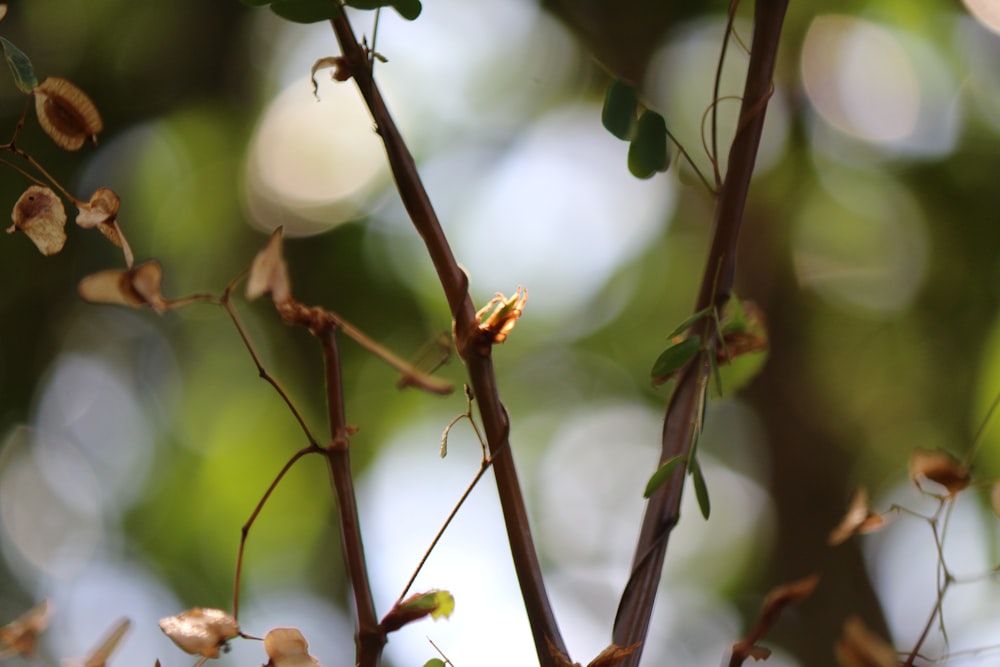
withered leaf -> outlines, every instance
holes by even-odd
[[[995,514],[1000,518],[1000,482],[996,482],[991,486],[990,495],[991,506]]]
[[[315,658],[308,653],[308,644],[300,631],[295,628],[276,628],[266,634],[264,640],[264,646],[269,659],[267,667],[317,667],[318,663]]]
[[[835,654],[839,663],[844,667],[898,667],[899,663],[895,650],[879,636],[870,631],[858,617],[852,616],[845,622],[844,633],[835,645]]]
[[[268,243],[255,257],[251,266],[245,292],[247,300],[253,300],[267,293],[271,294],[273,302],[277,305],[291,301],[290,283],[287,270],[287,265],[282,255],[283,229],[279,226],[272,234]]]
[[[158,313],[164,312],[170,305],[163,299],[160,289],[162,278],[162,269],[158,262],[152,260],[128,270],[110,269],[98,272],[82,279],[78,285],[78,292],[81,297],[89,302],[137,307],[148,305]]]
[[[11,217],[14,224],[6,230],[9,235],[17,231],[23,231],[43,255],[49,256],[58,253],[64,246],[67,238],[65,232],[66,214],[62,201],[51,188],[39,185],[32,185],[24,191],[15,204]]]
[[[183,650],[190,654],[211,658],[218,657],[220,648],[226,645],[229,640],[239,635],[238,623],[232,616],[219,609],[196,607],[177,615],[161,619],[159,625],[162,631]]]
[[[89,137],[96,145],[96,136],[103,128],[103,122],[95,106],[88,96],[74,84],[67,80],[59,77],[47,77],[34,90],[36,113],[42,128],[61,148],[71,151],[78,150]]]
[[[72,661],[68,664],[79,665],[83,667],[104,667],[113,652],[130,627],[132,623],[128,618],[124,618],[119,620],[116,624],[100,642],[94,650],[82,662]]]
[[[868,505],[868,495],[866,489],[860,487],[854,494],[848,510],[838,526],[831,531],[828,540],[829,546],[837,546],[856,534],[864,534],[881,529],[886,524],[885,517],[871,510]]]
[[[134,259],[130,246],[122,233],[117,218],[120,206],[120,199],[116,193],[110,189],[102,187],[95,191],[87,203],[78,203],[79,213],[76,219],[76,224],[82,228],[89,229],[96,228],[110,241],[115,245],[122,248],[128,268],[133,267]]]
[[[48,601],[43,601],[0,629],[0,642],[6,647],[8,651],[28,657],[32,656],[36,648],[39,634],[46,629],[51,611]]]
[[[608,646],[589,663],[587,667],[614,667],[619,664],[622,660],[636,651],[641,644],[636,643],[628,647],[623,647],[613,644]]]
[[[941,451],[916,450],[911,456],[909,464],[910,478],[923,493],[928,491],[921,486],[920,479],[926,479],[940,485],[946,489],[948,496],[954,496],[959,492],[967,487],[971,478],[969,467],[960,463],[951,454]]]

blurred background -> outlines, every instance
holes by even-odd
[[[885,532],[830,549],[825,542],[858,485],[868,487],[876,508],[934,509],[909,483],[905,465],[915,447],[967,452],[1000,388],[1000,212],[1000,25],[990,1],[791,2],[766,129],[745,221],[736,288],[765,311],[773,345],[760,374],[744,388],[711,401],[701,447],[714,510],[708,523],[689,505],[673,537],[644,664],[715,665],[742,636],[771,586],[817,572],[824,578],[812,599],[788,612],[767,640],[778,666],[835,664],[832,647],[851,613],[904,649],[912,647],[934,609],[937,554],[928,523],[901,516]],[[639,182],[626,169],[626,146],[600,127],[601,103],[610,73],[634,80],[703,170],[709,169],[701,135],[726,18],[725,2],[428,0],[417,22],[384,12],[377,32],[378,75],[479,303],[523,284],[531,294],[524,316],[495,357],[514,446],[554,604],[574,660],[585,663],[606,646],[643,508],[642,490],[655,465],[666,391],[650,388],[648,372],[671,330],[691,312],[711,231],[712,200],[688,166]],[[158,619],[195,605],[230,609],[240,529],[279,468],[306,441],[277,395],[258,375],[223,311],[200,304],[165,314],[83,304],[74,294],[77,280],[122,260],[103,238],[74,228],[62,254],[44,259],[21,234],[0,244],[0,624],[46,597],[56,607],[37,662],[84,655],[121,615],[134,621],[115,664],[192,664],[157,628]],[[167,296],[222,291],[281,224],[296,298],[330,308],[405,357],[417,360],[451,325],[427,256],[396,198],[376,135],[354,88],[320,73],[314,98],[308,68],[338,50],[328,25],[292,25],[233,0],[134,3],[117,0],[34,0],[13,4],[0,32],[30,55],[39,74],[68,77],[91,95],[106,121],[99,148],[60,153],[30,118],[18,141],[79,198],[107,185],[123,198],[119,220],[138,258],[163,262]],[[443,427],[466,408],[457,360],[438,371],[458,388],[447,399],[399,390],[392,370],[346,339],[342,346],[363,526],[379,613],[387,611],[479,463],[480,445],[466,423],[452,430],[446,459],[437,456]],[[296,465],[250,531],[242,584],[241,625],[257,636],[276,626],[299,626],[323,667],[351,664],[353,625],[327,475],[319,458]],[[415,589],[447,588],[458,603],[451,620],[410,625],[390,638],[385,664],[417,667],[436,655],[432,641],[459,667],[535,663],[491,481],[487,474],[421,573]],[[962,497],[950,519],[944,553],[961,584],[949,590],[943,607],[948,646],[935,628],[922,653],[955,664],[991,664],[1000,645],[1000,607],[991,574],[1000,559],[997,522],[980,488]],[[259,353],[318,433],[326,432],[320,350],[304,332],[282,327],[268,303],[239,304]],[[1000,476],[1000,430],[987,429],[975,461],[977,480]],[[24,100],[9,78],[0,87],[0,137],[12,133]],[[722,95],[739,96],[747,52],[734,41],[724,70]],[[265,663],[259,643],[239,641],[222,665]],[[719,103],[721,147],[732,137],[739,101],[729,96]],[[0,182],[0,200],[11,206],[28,181],[9,168]],[[735,32],[750,44],[752,3],[744,3]],[[372,38],[372,13],[352,14],[355,30]]]

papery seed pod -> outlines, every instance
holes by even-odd
[[[96,143],[96,136],[103,128],[103,122],[94,104],[86,94],[72,83],[65,79],[57,77],[48,77],[35,88],[36,111],[41,127],[55,143],[66,150],[78,150],[88,138]]]

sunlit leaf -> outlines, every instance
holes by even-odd
[[[65,233],[66,213],[61,199],[47,186],[33,185],[25,190],[15,204],[12,214],[13,225],[6,230],[8,234],[20,231],[25,233],[43,255],[49,256],[58,253],[64,246],[67,238]]]
[[[193,608],[178,615],[167,617],[160,620],[159,625],[162,631],[183,650],[190,654],[211,658],[218,657],[220,648],[227,645],[228,641],[239,634],[239,628],[236,620],[230,615],[219,609],[205,608]]]
[[[28,95],[39,83],[32,64],[28,56],[6,38],[0,37],[0,41],[7,64],[10,69],[17,88]],[[3,5],[3,13],[6,14],[6,5]]]
[[[898,667],[899,663],[895,649],[879,636],[870,631],[858,617],[854,616],[849,618],[845,623],[843,636],[836,643],[835,654],[842,667]]]
[[[709,519],[711,508],[709,494],[706,482],[704,478],[700,464],[695,459],[691,470],[691,474],[697,501],[701,513],[706,520]]]
[[[308,644],[300,631],[295,628],[277,628],[270,631],[265,635],[264,642],[265,651],[269,657],[268,667],[317,667],[318,663],[314,657],[308,653]]]
[[[649,178],[658,172],[666,171],[670,163],[666,130],[666,123],[661,115],[651,110],[646,110],[639,118],[629,147],[627,160],[629,171],[638,178],[645,179]]]
[[[828,543],[832,546],[840,544],[856,534],[862,534],[877,531],[886,524],[884,517],[869,508],[867,491],[863,488],[858,488],[853,497],[849,509],[837,527],[829,534]]]
[[[636,124],[638,100],[635,88],[624,80],[613,80],[609,86],[606,93],[602,111],[602,123],[607,130],[616,137],[623,140],[628,140],[632,137]]]
[[[275,0],[271,5],[271,10],[276,14],[290,21],[298,23],[312,23],[329,20],[337,17],[340,12],[339,4],[330,0]]]
[[[37,605],[6,625],[0,628],[0,644],[4,645],[8,651],[28,657],[32,656],[36,648],[39,634],[46,629],[51,611],[51,607],[48,602],[44,600]]]
[[[682,455],[677,455],[670,458],[660,466],[652,475],[648,481],[644,490],[643,497],[648,498],[661,486],[668,480],[673,471],[684,458]]]
[[[653,385],[657,386],[665,382],[697,355],[701,341],[700,336],[693,336],[681,340],[673,339],[673,344],[661,353],[654,363],[650,373]]]
[[[491,342],[498,344],[504,342],[523,312],[528,296],[527,290],[518,285],[514,294],[509,298],[499,293],[477,312],[476,316],[480,333]]]
[[[95,105],[85,93],[68,80],[57,77],[48,77],[33,89],[36,111],[41,127],[58,146],[70,151],[79,149],[89,137],[96,145],[96,136],[103,128],[103,123]]]
[[[928,492],[921,485],[920,480],[925,479],[940,485],[945,488],[949,496],[953,496],[968,486],[971,476],[968,466],[961,464],[951,455],[942,451],[917,450],[911,456],[909,464],[910,476],[915,485],[923,492]]]
[[[245,290],[247,300],[253,300],[265,294],[270,293],[275,304],[279,304],[287,302],[291,299],[290,286],[287,269],[287,265],[283,257],[282,250],[283,235],[282,228],[278,227],[272,234],[266,246],[255,257],[251,266]]]
[[[381,622],[381,626],[385,632],[390,632],[428,616],[436,620],[440,618],[447,618],[453,613],[455,604],[454,598],[448,591],[435,589],[424,593],[415,594],[394,606]]]

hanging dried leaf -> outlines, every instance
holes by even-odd
[[[911,456],[909,466],[911,479],[920,491],[929,492],[921,486],[920,479],[926,479],[940,485],[946,489],[948,496],[954,496],[959,492],[967,487],[971,478],[969,467],[960,463],[951,454],[941,451],[916,450]]]
[[[65,79],[57,77],[48,77],[33,89],[36,103],[36,113],[42,128],[61,148],[71,151],[78,150],[89,137],[96,145],[96,136],[103,128],[103,122],[95,106],[88,96],[74,84]]]
[[[839,663],[844,667],[899,667],[896,651],[880,637],[870,631],[858,617],[850,617],[845,623],[844,634],[837,642],[835,648],[835,654]]]
[[[308,644],[300,631],[295,628],[277,628],[270,631],[265,635],[264,642],[265,650],[270,659],[266,667],[317,667],[318,663],[315,658],[308,653]]]
[[[84,299],[92,303],[123,305],[134,307],[148,305],[161,315],[170,305],[162,297],[160,290],[162,278],[162,268],[154,259],[129,270],[108,269],[85,277],[78,285],[78,293]]]
[[[127,617],[119,620],[116,624],[100,642],[94,650],[82,661],[76,660],[66,661],[67,665],[73,667],[105,667],[108,660],[115,649],[130,627],[131,622]]]
[[[1000,518],[1000,482],[996,482],[991,486],[990,495],[991,506],[995,514]]]
[[[848,510],[841,522],[829,535],[828,542],[831,547],[841,544],[855,534],[863,534],[876,531],[885,526],[886,521],[883,516],[871,510],[868,505],[868,495],[866,489],[860,487],[854,494]]]
[[[110,242],[123,249],[127,267],[131,268],[135,260],[130,247],[121,231],[117,218],[120,206],[120,199],[116,193],[108,188],[98,188],[87,203],[77,203],[80,212],[76,219],[76,224],[82,228],[89,229],[97,228]]]
[[[0,644],[4,645],[7,651],[29,657],[33,656],[37,643],[39,634],[46,629],[51,611],[51,607],[48,602],[44,600],[16,619],[0,628]]]
[[[8,6],[5,4],[0,4],[0,22],[4,19],[6,15],[8,10]]]
[[[67,238],[65,233],[66,213],[61,199],[48,186],[32,185],[24,191],[15,204],[12,214],[13,225],[6,230],[9,235],[19,230],[23,231],[43,255],[49,256],[58,253],[64,246]]]
[[[253,300],[269,292],[276,306],[291,301],[290,284],[286,264],[282,253],[283,231],[279,226],[272,234],[268,243],[255,257],[251,266],[245,292],[247,300]]]
[[[219,609],[205,608],[193,608],[178,615],[167,617],[160,620],[159,625],[162,631],[183,650],[190,654],[211,658],[218,657],[220,648],[227,646],[229,640],[239,635],[238,623],[232,616]]]

